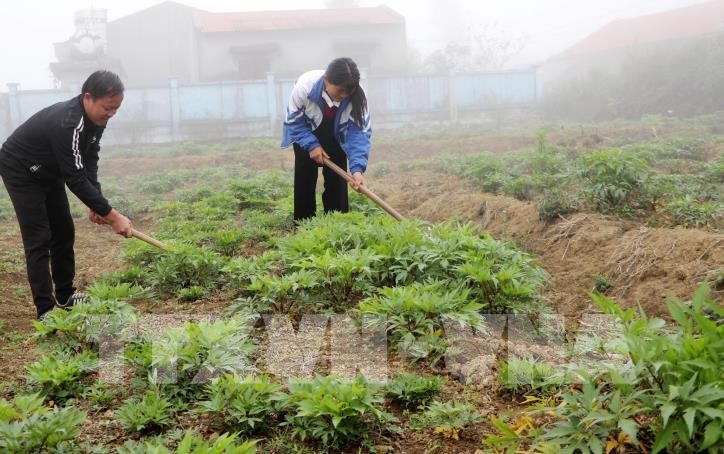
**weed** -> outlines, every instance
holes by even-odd
[[[598,273],[593,276],[593,290],[599,293],[604,294],[613,287],[613,285],[608,277],[602,274]]]

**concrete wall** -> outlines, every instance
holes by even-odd
[[[200,81],[215,81],[239,78],[240,74],[244,77],[263,77],[264,72],[272,72],[281,76],[294,78],[303,72],[312,69],[323,69],[334,58],[344,56],[352,57],[359,65],[370,73],[385,74],[405,71],[406,40],[404,24],[392,25],[315,29],[300,31],[276,31],[249,33],[228,33],[198,34],[198,55],[200,67]],[[257,56],[265,61],[263,67],[251,74],[239,71],[239,63],[244,64],[244,58],[253,60]],[[239,50],[243,53],[234,54],[233,49]],[[254,49],[260,49],[255,56]]]
[[[123,79],[127,86],[147,86],[163,84],[174,78],[184,83],[198,81],[198,70],[196,54],[196,36],[194,31],[193,16],[195,9],[172,3],[164,3],[147,9],[108,23],[108,55],[119,60],[123,68]]]
[[[104,144],[155,142],[258,136],[275,136],[279,134],[294,79],[279,78],[269,73],[264,79],[197,84],[183,84],[173,80],[164,86],[140,88],[127,88],[123,104],[104,135]],[[415,75],[388,77],[370,77],[362,81],[367,94],[374,127],[395,127],[405,123],[431,120],[457,121],[460,117],[479,112],[499,111],[503,109],[534,107],[537,101],[536,73],[531,71],[449,75],[445,76]],[[17,91],[17,85],[8,85],[8,93],[0,94],[0,141],[35,112],[53,103],[71,98],[78,93],[61,90]]]

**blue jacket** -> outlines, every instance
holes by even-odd
[[[303,149],[308,152],[321,145],[312,131],[317,129],[323,120],[323,108],[325,101],[322,96],[324,84],[323,79],[324,71],[317,70],[302,74],[296,82],[290,97],[283,128],[282,149],[296,143]],[[366,171],[371,145],[371,123],[368,109],[363,112],[364,127],[360,128],[351,118],[352,107],[348,98],[341,102],[334,121],[334,136],[348,157],[350,172],[362,172]]]

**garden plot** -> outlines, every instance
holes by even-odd
[[[153,234],[172,246],[167,253],[128,241],[120,268],[92,279],[93,302],[56,315],[34,337],[40,353],[22,374],[26,383],[7,395],[0,438],[11,451],[26,452],[43,444],[84,451],[148,452],[161,446],[194,452],[234,445],[238,452],[282,452],[357,451],[395,452],[558,451],[567,449],[616,450],[716,450],[721,444],[721,309],[716,303],[717,294],[702,287],[687,304],[671,302],[668,322],[620,308],[604,297],[594,297],[599,314],[592,318],[560,317],[550,281],[561,276],[548,268],[546,254],[539,260],[506,241],[496,240],[480,228],[480,218],[493,233],[518,224],[529,236],[528,246],[545,244],[574,264],[586,237],[595,238],[601,248],[617,238],[642,249],[640,265],[659,230],[621,229],[614,218],[611,229],[593,226],[601,220],[595,212],[572,216],[575,225],[538,223],[534,208],[530,224],[520,223],[502,195],[476,195],[464,188],[457,196],[486,201],[487,212],[476,202],[452,214],[474,223],[427,224],[417,221],[394,222],[360,199],[354,200],[354,214],[320,217],[294,230],[289,221],[289,175],[277,174],[253,179],[214,178],[212,172],[203,180],[224,181],[216,186],[188,185],[169,194],[158,188],[162,201],[149,208],[154,214]],[[703,231],[698,267],[716,269],[716,232]],[[424,198],[397,205],[407,213],[431,211]],[[446,191],[444,180],[422,187],[433,198]],[[613,291],[628,283],[613,276]],[[611,266],[626,265],[631,253]],[[183,312],[182,316],[164,317],[167,312]],[[637,291],[636,278],[627,292]]]

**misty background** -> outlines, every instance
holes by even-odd
[[[387,5],[404,16],[406,23],[408,49],[412,55],[421,58],[452,43],[464,44],[481,31],[504,42],[513,41],[511,49],[517,51],[505,62],[505,67],[523,67],[540,64],[550,57],[564,50],[612,20],[659,12],[678,7],[702,3],[702,0],[548,0],[471,1],[451,0],[324,1],[266,0],[262,1],[204,0],[185,0],[179,3],[213,12],[301,9],[313,9],[345,5],[368,6]],[[53,88],[53,77],[48,65],[54,60],[53,43],[68,39],[74,32],[74,11],[91,8],[107,10],[110,22],[161,2],[154,0],[95,0],[35,1],[31,0],[7,5],[0,19],[0,62],[0,91],[7,91],[7,83],[19,83],[22,90]]]
[[[125,102],[104,139],[106,144],[158,142],[278,135],[287,101],[297,75],[307,70],[324,68],[333,57],[350,56],[359,64],[376,128],[393,128],[410,123],[467,121],[499,127],[523,121],[595,121],[656,115],[684,117],[724,111],[724,0],[508,1],[411,1],[393,0],[243,1],[73,0],[60,3],[31,1],[9,7],[0,20],[2,38],[0,76],[0,139],[8,134],[37,110],[77,94],[83,79],[100,67],[118,72],[127,86]]]

